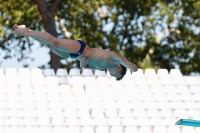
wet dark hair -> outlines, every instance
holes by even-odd
[[[124,76],[125,75],[127,70],[125,66],[124,68],[124,66],[120,64],[120,65],[122,69],[121,74],[122,76],[120,78],[116,78],[117,81],[121,80]]]

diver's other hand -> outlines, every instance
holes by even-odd
[[[28,31],[28,30],[25,25],[19,25],[19,27],[16,23],[14,26],[13,24],[13,29],[15,29],[11,32],[14,34],[20,36],[26,36],[26,35]]]
[[[80,61],[80,67],[83,68],[87,68],[88,62],[90,60],[85,57],[82,57]]]

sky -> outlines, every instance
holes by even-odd
[[[40,47],[40,44],[39,43],[35,41],[33,46],[32,53],[31,52],[30,57],[32,57],[36,60],[32,61],[29,60],[25,62],[28,62],[29,66],[30,67],[26,67],[30,70],[33,68],[36,68],[42,65],[43,65],[47,64],[50,60],[49,49],[45,47]],[[24,64],[22,60],[22,62],[18,62],[17,59],[17,58],[7,59],[8,60],[3,59],[3,54],[4,56],[3,52],[5,51],[1,50],[0,49],[1,54],[0,55],[0,62],[2,62],[1,67],[5,72],[6,68],[16,68],[17,72],[19,69],[20,68],[24,68],[23,65]]]

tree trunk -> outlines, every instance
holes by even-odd
[[[44,26],[46,31],[55,37],[57,37],[57,33],[54,20],[53,14],[49,12],[47,14],[47,19],[48,20],[44,21]],[[50,58],[51,56],[50,61],[50,65],[52,69],[53,67],[54,71],[57,71],[58,67],[59,69],[61,65],[60,63],[61,57],[55,54],[54,52],[50,51]]]
[[[61,3],[61,0],[57,0],[53,6],[52,7],[48,6],[47,2],[45,1],[47,0],[35,0],[38,6],[38,8],[42,17],[42,20],[44,24],[44,29],[45,27],[46,32],[50,33],[52,36],[57,37],[57,33],[55,23],[54,16],[54,12],[58,5],[59,4]],[[50,63],[51,68],[53,68],[56,73],[57,69],[61,67],[61,62],[60,64],[61,57],[55,54],[54,52],[50,51],[50,58],[51,56],[50,60],[49,65]]]

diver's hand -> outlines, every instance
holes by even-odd
[[[80,67],[83,68],[87,68],[88,62],[90,60],[85,57],[82,57],[80,61]]]
[[[26,36],[26,35],[28,31],[28,30],[25,25],[19,25],[19,26],[15,24],[14,26],[13,24],[13,29],[15,29],[11,32],[14,34],[20,36]]]

